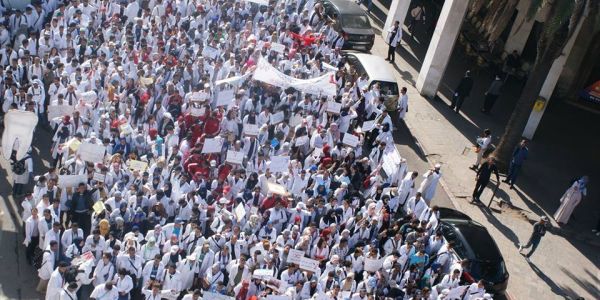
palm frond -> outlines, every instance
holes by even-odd
[[[528,21],[534,19],[537,12],[543,7],[544,1],[545,0],[532,0],[530,3],[530,5],[527,11],[527,19]]]

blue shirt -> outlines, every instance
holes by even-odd
[[[518,165],[522,165],[525,159],[526,161],[528,154],[528,148],[526,147],[517,146],[513,152],[512,159],[512,163]]]

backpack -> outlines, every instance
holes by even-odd
[[[15,174],[20,175],[24,174],[26,171],[25,160],[26,160],[31,157],[29,156],[27,156],[22,159],[15,162],[12,167],[12,170]]]

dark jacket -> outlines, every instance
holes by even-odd
[[[470,76],[466,76],[461,79],[461,80],[458,86],[455,91],[457,93],[461,96],[466,97],[470,95],[471,90],[473,86],[473,80]]]

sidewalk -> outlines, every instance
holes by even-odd
[[[474,172],[468,168],[475,162],[475,154],[470,150],[475,136],[465,136],[454,123],[460,123],[479,130],[479,125],[465,115],[456,115],[447,108],[448,99],[442,96],[442,100],[429,100],[421,96],[414,88],[422,55],[415,55],[403,40],[403,48],[396,57],[396,75],[400,86],[408,87],[409,107],[406,122],[409,128],[422,147],[430,164],[441,163],[443,176],[441,183],[456,208],[484,225],[495,239],[505,259],[510,275],[508,293],[512,299],[558,299],[582,297],[586,299],[599,299],[600,273],[597,267],[600,263],[597,248],[576,239],[567,240],[559,229],[553,228],[544,238],[537,251],[529,263],[517,252],[517,244],[528,239],[532,228],[531,224],[538,219],[538,212],[544,209],[517,209],[529,208],[534,201],[520,189],[509,190],[507,186],[501,186],[496,199],[509,200],[515,208],[493,204],[491,213],[484,208],[468,204],[474,184]],[[383,57],[387,52],[387,46],[378,34],[372,53]],[[486,190],[481,198],[487,203],[492,196],[490,190]],[[376,22],[372,22],[378,33],[381,29]],[[459,73],[454,73],[457,81],[463,75]],[[405,40],[409,37],[405,30],[404,34]],[[455,62],[462,65],[468,62]],[[453,70],[449,67],[447,74]]]

